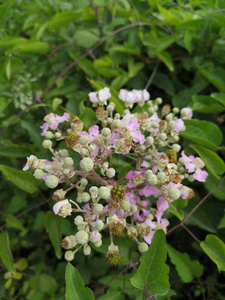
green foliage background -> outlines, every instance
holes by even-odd
[[[66,299],[92,299],[94,294],[82,284],[91,288],[97,299],[144,299],[147,292],[140,293],[146,284],[159,299],[225,299],[225,234],[225,217],[224,213],[225,183],[218,185],[225,170],[223,138],[225,119],[225,2],[221,0],[89,0],[32,0],[0,1],[0,139],[1,212],[0,254],[2,261],[0,265],[0,299],[65,299],[65,269],[67,286]],[[169,280],[171,289],[165,288],[168,284],[167,274],[163,275],[160,288],[152,287],[150,278],[145,279],[144,264],[149,262],[148,255],[154,252],[153,245],[164,258],[166,249],[164,238],[159,234],[147,253],[142,257],[138,275],[134,276],[131,262],[139,258],[132,241],[118,240],[121,251],[121,264],[115,269],[110,269],[105,260],[107,243],[92,253],[89,258],[77,253],[74,263],[77,270],[70,264],[66,266],[60,244],[62,236],[74,233],[72,217],[64,220],[51,212],[51,192],[28,172],[20,171],[31,153],[41,158],[50,156],[46,150],[41,149],[40,125],[45,114],[51,111],[60,114],[66,111],[81,118],[87,128],[96,123],[95,115],[90,106],[87,95],[91,90],[110,86],[118,113],[124,108],[118,98],[119,88],[134,89],[149,87],[151,98],[162,97],[164,102],[180,108],[188,106],[194,110],[194,119],[185,121],[186,131],[181,134],[185,153],[199,155],[205,163],[209,176],[205,184],[192,184],[196,197],[189,201],[176,201],[167,216],[172,227],[182,221],[201,199],[211,192],[204,203],[185,221],[185,225],[201,241],[206,241],[200,244],[181,226],[167,235],[168,255],[166,262],[170,266]],[[162,268],[166,271],[165,261],[155,257],[158,264],[154,270],[155,274]],[[77,290],[77,298],[73,294]]]

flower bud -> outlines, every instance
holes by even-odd
[[[77,226],[82,224],[84,220],[82,216],[78,215],[78,216],[74,218],[74,222],[76,226],[77,224]]]
[[[113,112],[114,108],[115,107],[111,105],[111,102],[107,107],[107,111],[109,112]]]
[[[173,187],[169,189],[168,192],[168,196],[172,201],[173,199],[173,201],[178,199],[180,196],[180,190],[178,188],[174,187]]]
[[[52,199],[57,202],[64,199],[66,192],[62,189],[60,189],[56,191],[53,193]]]
[[[179,108],[178,107],[174,107],[172,111],[173,111],[174,115],[175,114],[179,113]]]
[[[84,187],[88,184],[88,180],[86,178],[82,178],[80,182],[80,184]]]
[[[79,244],[83,244],[83,245],[87,243],[89,238],[88,233],[86,231],[82,230],[80,231],[78,231],[75,236],[76,242]]]
[[[152,128],[156,128],[155,129],[159,128],[159,123],[155,122],[152,123]]]
[[[98,191],[98,194],[101,199],[108,200],[110,196],[110,190],[109,188],[105,186],[101,186]]]
[[[159,136],[158,136],[160,140],[164,141],[168,138],[167,137],[166,133],[160,133]]]
[[[95,247],[100,247],[102,244],[102,240],[101,239],[99,240],[98,241],[94,243]]]
[[[121,208],[125,211],[129,211],[130,209],[131,204],[130,203],[128,200],[123,200],[120,204]]]
[[[53,209],[54,213],[58,215],[63,217],[64,218],[68,216],[69,215],[71,215],[72,209],[71,205],[68,200],[68,199],[64,200],[63,200],[56,203],[53,207]]]
[[[56,132],[55,134],[55,138],[58,139],[60,139],[62,136],[60,132]]]
[[[182,147],[178,144],[173,144],[172,147],[173,150],[177,152],[179,152],[181,148]]]
[[[82,145],[87,145],[87,144],[89,140],[90,139],[86,136],[81,136],[79,140],[79,143]]]
[[[182,157],[181,156],[178,160],[179,163],[183,165],[187,160],[186,158]]]
[[[84,158],[80,161],[80,165],[81,169],[85,172],[89,172],[93,169],[94,165],[93,160],[90,158]]]
[[[140,243],[138,246],[138,250],[142,253],[146,252],[148,249],[148,245],[144,242]]]
[[[153,115],[155,113],[155,109],[153,107],[149,107],[148,111],[150,115]]]
[[[91,232],[90,235],[90,241],[93,243],[95,243],[99,241],[100,239],[101,241],[101,237],[102,237],[100,233],[96,230],[95,230]]]
[[[103,229],[104,225],[104,224],[102,220],[97,220],[94,225],[94,228],[98,230],[99,231]]]
[[[119,262],[120,260],[120,256],[118,246],[116,246],[112,243],[108,248],[108,250],[106,258],[109,264],[113,266],[116,266]]]
[[[74,162],[72,158],[70,157],[66,157],[63,164],[65,166],[63,167],[68,167],[73,166]]]
[[[97,212],[98,213],[102,211],[104,207],[103,206],[102,204],[96,203],[98,204],[94,204],[93,208],[95,212]]]
[[[82,154],[80,155],[87,156],[88,156],[89,153],[87,149],[83,148],[82,148],[80,152]]]
[[[105,137],[109,136],[111,134],[111,130],[108,128],[104,128],[101,130],[101,134]]]
[[[135,227],[129,226],[127,230],[127,234],[130,239],[133,240],[136,238],[137,238],[138,234],[137,229]]]
[[[94,186],[92,186],[89,190],[90,193],[95,195],[97,198],[98,193],[98,189],[99,191],[98,187]]]
[[[159,105],[162,104],[163,101],[161,97],[157,97],[156,99],[156,103]]]
[[[158,180],[162,182],[165,182],[166,178],[166,174],[163,172],[159,172],[157,175]]]
[[[44,140],[42,144],[43,148],[48,149],[52,147],[52,141],[50,140]]]
[[[40,169],[36,169],[34,173],[35,174],[33,174],[36,179],[42,179],[42,178],[44,174],[44,172]]]
[[[113,121],[112,126],[116,128],[121,128],[123,125],[121,121],[117,119]]]
[[[61,158],[62,157],[68,157],[69,155],[68,150],[64,149],[60,150],[58,151],[60,152],[58,152]]]
[[[71,170],[67,168],[68,169],[64,169],[63,172],[64,175],[69,175],[69,174]]]
[[[138,209],[137,210],[137,206],[133,205],[131,205],[130,209],[131,213],[136,213]]]
[[[158,179],[156,175],[154,174],[150,174],[152,175],[148,175],[146,179],[148,184],[151,185],[156,185],[158,183]]]
[[[58,178],[54,175],[48,175],[46,176],[46,180],[45,182],[46,186],[52,189],[56,187],[57,187],[59,179],[58,181]]]
[[[147,177],[153,174],[152,170],[147,170],[145,174],[146,178]]]
[[[65,252],[65,257],[64,255],[65,259],[65,260],[70,261],[72,261],[74,258],[74,252],[70,250],[69,250]]]
[[[75,236],[73,235],[69,235],[71,236],[67,236],[63,239],[61,244],[62,248],[66,249],[70,249],[76,246],[77,242],[76,244]]]
[[[91,251],[91,247],[88,245],[84,245],[83,250],[83,254],[86,255],[90,255]]]
[[[54,136],[54,134],[50,131],[46,131],[45,136],[47,139],[52,139]]]
[[[111,168],[110,168],[106,170],[106,176],[109,178],[111,178],[115,176],[115,169]]]
[[[92,144],[89,146],[89,150],[92,152],[94,152],[94,151],[96,148],[96,146]]]
[[[90,199],[90,194],[86,192],[85,192],[81,194],[81,198],[82,202],[88,202]]]
[[[140,234],[140,235],[144,236],[149,234],[150,232],[150,226],[145,223],[142,223],[138,224],[138,230]]]

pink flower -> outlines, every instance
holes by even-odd
[[[51,113],[47,115],[46,115],[44,119],[44,121],[46,121],[40,128],[43,130],[41,134],[43,136],[45,136],[46,132],[48,129],[49,128],[53,130],[55,130],[57,129],[59,124],[64,122],[67,121],[68,123],[69,119],[69,115],[66,113],[63,114],[63,116],[60,116],[56,114]]]
[[[195,179],[200,182],[205,182],[208,175],[208,174],[207,172],[200,169],[197,169],[195,173],[193,175],[194,179]]]
[[[183,150],[181,154],[184,159],[185,157],[185,161],[186,160],[184,164],[189,173],[190,173],[194,172],[195,168],[195,164],[192,162],[196,159],[195,158],[194,156],[189,156],[189,157],[185,155],[184,151]]]
[[[142,144],[145,142],[145,136],[140,133],[142,132],[138,131],[135,131],[137,132],[131,132],[132,140],[137,143],[137,142],[141,142],[139,143]]]
[[[184,122],[180,119],[178,119],[174,121],[173,125],[173,129],[175,132],[179,132],[184,130],[185,129]]]
[[[147,185],[141,190],[139,190],[139,194],[141,195],[145,195],[143,196],[148,197],[152,195],[153,196],[156,198],[163,193],[162,192],[162,191],[156,188],[156,186],[151,186]]]
[[[183,119],[191,119],[193,115],[193,113],[191,109],[186,107],[186,108],[181,109],[181,115]]]
[[[161,211],[164,211],[168,209],[169,205],[167,201],[162,197],[161,196],[157,202],[157,209]]]

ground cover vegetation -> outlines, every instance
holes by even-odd
[[[225,190],[224,174],[225,74],[225,4],[223,0],[182,0],[178,1],[156,0],[74,0],[70,1],[44,0],[12,0],[0,2],[0,175],[1,179],[0,210],[0,299],[164,299],[225,299],[225,217],[224,212]]]

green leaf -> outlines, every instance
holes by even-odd
[[[80,46],[85,48],[89,48],[96,44],[99,40],[100,38],[89,30],[83,30],[81,29],[76,31],[74,37],[75,43]]]
[[[40,182],[36,179],[35,178],[31,173],[18,170],[14,169],[14,168],[3,165],[0,165],[0,169],[6,178],[6,179],[10,181],[21,189],[27,192],[28,193],[33,193],[37,191],[37,186],[38,186]]]
[[[197,112],[204,113],[217,113],[225,110],[225,108],[220,105],[213,99],[209,96],[199,96],[195,95],[193,96],[192,97],[192,102],[190,108],[191,106],[192,110]]]
[[[27,121],[23,120],[22,119],[21,124],[22,128],[26,129],[28,132],[32,141],[36,144],[40,144],[39,145],[42,143],[43,139],[40,134],[41,132],[40,126],[37,125]]]
[[[98,75],[98,73],[94,66],[94,65],[90,60],[86,59],[82,59],[78,64],[78,65],[85,73],[86,74],[91,78],[96,78]]]
[[[185,131],[179,133],[181,136],[197,143],[205,146],[211,148],[216,148],[222,141],[222,133],[218,127],[213,122],[194,120],[195,119],[191,120],[184,120],[185,126],[186,127]]]
[[[156,47],[155,52],[161,52],[165,50],[176,41],[182,37],[182,35],[180,34],[173,34],[175,35],[171,35],[158,39],[158,41]]]
[[[20,44],[11,49],[10,52],[26,54],[29,53],[37,53],[42,54],[46,53],[49,49],[50,47],[48,43],[39,41],[31,40],[29,41],[25,42],[27,43]]]
[[[108,289],[105,295],[102,296],[97,299],[100,300],[123,300],[125,299],[123,295],[120,293],[122,292],[121,289],[113,290],[115,289]]]
[[[52,104],[52,108],[54,112],[55,112],[60,104],[62,104],[63,100],[59,98],[54,98]]]
[[[48,274],[42,273],[44,274],[40,274],[37,279],[39,287],[39,288],[42,292],[47,293],[51,295],[54,294],[58,286],[58,285],[55,278],[52,276],[51,276]]]
[[[20,230],[25,230],[25,229],[21,221],[13,216],[14,215],[7,215],[6,220],[6,222],[8,227],[12,227]]]
[[[14,265],[16,269],[20,271],[24,271],[28,266],[28,262],[26,258],[23,258],[21,259],[16,263]]]
[[[217,266],[219,271],[225,271],[225,245],[217,236],[209,234],[203,243],[202,241],[200,245],[203,250],[209,257]]]
[[[121,88],[128,82],[130,78],[129,78],[128,74],[124,74],[120,75],[114,79],[111,83],[111,87],[117,90],[119,90]]]
[[[110,53],[117,52],[123,53],[127,54],[140,55],[140,47],[139,47],[135,45],[114,45],[116,46],[112,46],[109,51]]]
[[[186,49],[187,49],[190,55],[192,52],[192,43],[193,35],[191,31],[187,30],[186,32],[185,30],[184,39],[184,44]]]
[[[212,93],[210,96],[214,99],[221,103],[224,107],[225,105],[225,94],[219,93]]]
[[[0,233],[0,256],[2,261],[8,270],[10,272],[16,271],[15,270],[13,263],[13,259],[10,247],[10,245],[8,233],[7,231]]]
[[[10,101],[11,100],[4,97],[0,97],[0,115],[1,115],[8,105]]]
[[[225,71],[223,68],[219,67],[213,67],[215,68],[199,69],[199,70],[202,75],[210,82],[221,91],[224,92],[225,92]]]
[[[168,9],[164,8],[158,4],[158,9],[163,17],[166,23],[170,24],[168,25],[178,26],[182,21],[180,17],[179,12],[177,9]]]
[[[75,267],[74,268],[72,264],[68,262],[66,269],[65,279],[66,283],[66,292],[65,296],[66,300],[94,300],[94,297],[92,292],[89,288],[85,288],[84,285],[83,281],[79,273]]]
[[[85,107],[81,115],[79,116],[80,120],[84,123],[85,127],[88,128],[93,125],[97,123],[97,120],[96,115],[93,109],[92,109],[88,107]]]
[[[174,67],[171,57],[169,53],[164,51],[165,52],[155,52],[155,54],[168,68],[171,72],[174,71]]]
[[[147,286],[148,290],[154,294],[159,295],[163,295],[167,293],[170,287],[169,283],[168,278],[169,267],[165,264],[166,256],[166,250],[165,233],[161,230],[159,230],[154,234],[152,242],[147,252],[144,253],[140,260],[140,265],[137,272],[135,274],[131,279],[131,282],[133,285],[135,287],[142,290]]]
[[[9,81],[10,81],[11,77],[11,59],[8,59],[5,67],[6,76]]]
[[[128,58],[128,74],[129,78],[131,78],[137,75],[142,68],[144,67],[144,63],[141,62],[137,63],[134,61],[133,57],[129,57],[131,58]]]
[[[62,217],[58,216],[54,214],[50,211],[48,211],[45,218],[45,226],[46,230],[48,233],[51,241],[54,247],[56,256],[59,260],[61,258],[62,254],[61,242],[62,238]]]
[[[172,213],[174,215],[180,220],[183,220],[184,216],[184,215],[181,209],[180,209],[176,207],[171,202],[169,205],[168,211]]]
[[[115,103],[116,111],[122,115],[125,108],[125,106],[123,102],[118,98],[118,93],[115,89],[111,87],[110,90],[112,96],[111,97],[108,101],[110,102],[114,102]],[[90,82],[94,88],[95,87],[98,90],[103,89],[105,87],[110,87],[105,84],[105,83],[97,81],[91,80],[90,81]]]
[[[22,44],[27,42],[28,40],[26,38],[18,37],[14,36],[16,37],[7,37],[1,40],[0,43],[0,47],[13,47],[19,44]]]
[[[62,27],[67,25],[73,21],[78,17],[78,14],[72,11],[66,11],[64,12],[56,13],[51,19],[48,24],[48,27],[53,30],[56,30],[61,28]]]
[[[219,174],[223,174],[225,171],[225,164],[223,160],[214,152],[201,146],[197,145],[190,145],[190,147],[196,151],[205,164],[208,171],[218,179],[219,179]]]
[[[225,228],[225,214],[220,221],[219,225],[216,227],[219,229]]]
[[[2,146],[0,149],[0,155],[8,157],[18,157],[20,158],[29,156],[30,152],[30,149],[27,147],[14,144],[13,144],[9,146]]]
[[[174,264],[177,271],[182,281],[186,283],[192,281],[194,277],[198,277],[197,278],[201,276],[203,272],[203,266],[196,260],[192,261],[189,257],[187,253],[182,253],[178,251],[168,244],[167,245],[168,254],[172,263]]]

